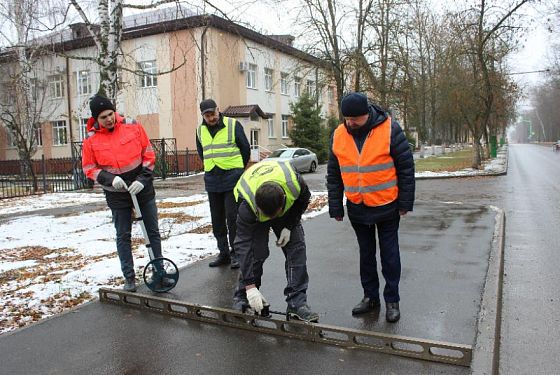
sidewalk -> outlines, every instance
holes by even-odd
[[[136,374],[149,373],[184,374],[294,373],[332,374],[365,372],[412,374],[469,374],[469,369],[356,350],[349,350],[177,319],[127,308],[93,302],[68,313],[41,322],[30,327],[0,336],[0,357],[2,372],[28,374]],[[324,214],[304,222],[308,247],[308,264],[310,277],[309,302],[320,315],[321,323],[471,345],[475,345],[478,318],[495,228],[496,212],[485,207],[438,203],[418,203],[413,215],[406,216],[401,223],[402,274],[401,293],[402,318],[396,325],[385,323],[383,306],[378,316],[351,317],[350,308],[362,297],[358,274],[357,245],[348,220],[341,223],[331,220]],[[182,270],[179,285],[165,297],[220,307],[229,307],[237,273],[228,268],[210,269],[205,260]],[[285,282],[282,253],[270,242],[271,256],[265,265],[262,291],[276,310],[285,309],[282,292]],[[144,287],[141,293],[150,293]]]

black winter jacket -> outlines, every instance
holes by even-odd
[[[216,166],[210,171],[205,173],[204,177],[205,185],[205,190],[208,192],[224,192],[233,190],[237,182],[245,169],[243,168],[239,168],[228,170],[224,170]],[[242,126],[238,121],[235,121],[235,142],[240,151],[243,161],[244,166],[247,166],[250,156],[250,146]],[[225,127],[222,114],[220,114],[219,123],[215,126],[208,126],[203,119],[203,126],[207,126],[208,130],[213,138],[217,132]],[[203,149],[197,135],[196,140],[197,151],[201,160],[203,160]]]
[[[240,263],[240,271],[245,285],[255,284],[255,277],[253,271],[253,265],[256,259],[263,260],[267,258],[269,253],[268,246],[268,241],[269,229],[271,226],[277,236],[284,227],[292,231],[295,226],[301,222],[301,217],[306,210],[310,201],[311,194],[309,189],[302,177],[298,173],[298,181],[301,187],[300,194],[291,207],[284,216],[264,222],[259,222],[255,214],[248,203],[240,195],[234,249]]]
[[[392,217],[398,210],[413,211],[415,188],[414,165],[413,156],[406,137],[399,124],[393,120],[391,124],[391,136],[390,153],[395,165],[398,183],[398,196],[395,201],[385,205],[376,207],[370,207],[363,204],[355,204],[347,200],[347,209],[350,222],[369,225]],[[327,169],[327,183],[330,217],[344,217],[343,201],[344,188],[338,160],[332,149],[332,138]],[[352,135],[360,152],[371,130],[387,119],[388,115],[384,110],[377,106],[372,104],[369,109],[369,118],[367,123],[359,129],[352,130],[347,127],[347,131]]]

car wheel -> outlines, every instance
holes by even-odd
[[[310,166],[309,172],[312,173],[314,173],[316,170],[316,166],[317,168],[315,161],[312,161],[311,165]]]

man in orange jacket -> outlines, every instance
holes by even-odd
[[[97,94],[90,101],[91,117],[87,123],[88,138],[83,142],[82,157],[82,165],[87,178],[99,183],[103,188],[108,206],[111,210],[117,236],[116,243],[122,271],[125,278],[124,290],[132,292],[136,291],[135,274],[131,246],[132,206],[131,194],[136,195],[152,249],[155,257],[161,257],[161,243],[153,182],[153,171],[155,163],[155,155],[148,137],[141,124],[132,119],[126,119],[116,113],[114,105],[108,98]]]
[[[379,284],[376,257],[376,230],[379,244],[382,273],[386,281],[383,295],[386,306],[386,320],[391,323],[400,320],[399,293],[399,285],[401,269],[398,233],[400,218],[413,209],[415,186],[414,163],[407,139],[399,125],[387,112],[369,101],[363,93],[350,93],[341,100],[341,111],[346,121],[334,131],[327,169],[327,182],[330,217],[342,222],[344,216],[343,195],[347,198],[347,210],[349,219],[357,237],[360,254],[360,278],[364,294],[362,299],[352,310],[353,315],[363,314],[380,308]]]

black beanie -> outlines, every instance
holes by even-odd
[[[111,110],[115,111],[116,110],[114,106],[110,100],[102,95],[96,94],[95,96],[91,98],[90,103],[90,108],[92,116],[96,120],[100,113],[106,110]]]
[[[361,93],[354,92],[344,96],[341,102],[341,112],[344,117],[356,117],[364,115],[369,113],[369,106],[367,96]]]

